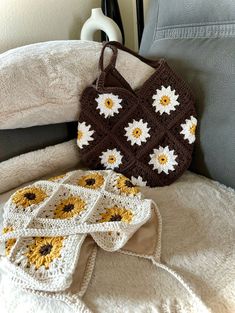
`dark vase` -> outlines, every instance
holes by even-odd
[[[107,16],[113,19],[119,27],[122,34],[123,41],[123,45],[125,42],[125,38],[123,26],[121,16],[119,7],[118,2],[117,0],[101,0],[101,5],[103,13]],[[108,39],[107,35],[103,32],[102,31],[101,36],[102,41],[108,41]]]

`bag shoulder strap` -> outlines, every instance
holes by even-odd
[[[118,42],[114,41],[108,41],[110,42],[105,42],[101,51],[101,53],[99,63],[99,67],[101,71],[104,71],[104,52],[107,47],[111,48],[113,53],[109,63],[108,66],[110,66],[115,67],[116,63],[117,56],[118,52],[118,49],[125,51],[136,57],[143,62],[149,65],[150,66],[154,67],[154,68],[158,66],[159,62],[158,60],[153,60],[147,59],[141,56],[137,53],[126,47]]]
[[[105,42],[102,48],[99,61],[99,69],[102,71],[104,71],[104,53],[106,48],[108,47],[113,50],[112,51],[113,53],[109,63],[108,66],[112,66],[115,67],[118,51],[116,46],[110,44],[110,42]]]

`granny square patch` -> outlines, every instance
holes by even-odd
[[[184,173],[191,163],[193,147],[197,122],[194,104],[194,98],[190,89],[187,85],[169,66],[164,59],[155,61],[145,59],[116,42],[109,42],[104,45],[101,53],[100,62],[101,73],[96,82],[84,90],[81,99],[81,112],[78,123],[78,129],[77,142],[83,163],[91,169],[110,169],[121,173],[130,178],[133,184],[156,186],[163,186],[171,183]],[[128,83],[116,69],[115,64],[118,52],[117,48],[127,51],[137,57],[142,61],[155,68],[155,71],[138,90],[133,90]],[[103,69],[103,55],[106,47],[112,48],[113,53],[110,63],[107,67]]]

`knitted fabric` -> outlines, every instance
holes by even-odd
[[[85,293],[94,265],[97,246],[107,251],[115,251],[122,248],[136,231],[151,218],[153,207],[152,200],[141,200],[141,194],[139,188],[131,184],[130,180],[122,175],[109,171],[91,172],[75,171],[46,180],[40,181],[17,191],[9,200],[4,207],[4,217],[3,234],[0,238],[1,241],[5,241],[5,267],[16,284],[35,292],[53,292],[67,297],[71,296],[71,290],[76,293],[72,297],[77,297],[79,303],[79,297]],[[80,277],[76,278],[76,272],[81,272]],[[160,246],[156,249],[160,255]],[[72,284],[76,281],[75,288]]]
[[[197,123],[193,96],[191,91],[187,85],[168,65],[164,59],[154,61],[145,59],[132,51],[115,42],[105,44],[101,53],[100,62],[101,74],[93,85],[86,88],[81,96],[81,112],[79,117],[77,142],[80,149],[80,154],[84,164],[93,169],[112,169],[134,180],[138,178],[149,186],[163,186],[172,183],[188,168],[191,162],[196,127]],[[138,90],[133,90],[128,83],[116,69],[115,64],[118,52],[117,47],[134,55],[156,69],[153,73]],[[108,46],[114,51],[109,65],[104,70],[103,65],[104,50]]]
[[[8,274],[17,285],[31,293],[64,301],[76,312],[91,312],[81,300],[86,291],[94,269],[97,247],[111,252],[118,251],[125,254],[147,258],[157,266],[174,276],[197,302],[201,312],[209,312],[201,301],[179,275],[160,262],[161,240],[161,217],[157,207],[152,200],[143,199],[139,187],[132,184],[129,179],[120,174],[110,171],[82,171],[78,170],[46,180],[39,181],[14,193],[4,207],[4,228],[0,240],[5,242],[5,257],[3,263],[5,269]]]

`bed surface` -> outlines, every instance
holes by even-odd
[[[146,197],[155,199],[161,213],[163,222],[162,245],[162,262],[166,263],[185,279],[214,313],[231,313],[235,311],[235,281],[234,277],[235,257],[234,241],[235,237],[235,192],[201,176],[187,172],[176,182],[170,186],[159,188],[143,188],[142,190]],[[95,312],[113,312],[117,313],[130,312],[141,313],[154,312],[183,313],[198,312],[197,307],[184,289],[167,273],[160,269],[155,268],[150,261],[116,253],[108,253],[99,249],[94,273],[86,294],[84,300],[88,307]],[[20,312],[21,308],[25,312],[43,313],[60,312],[70,312],[69,308],[61,302],[30,295],[13,287],[5,275],[1,275],[0,294],[1,312]],[[1,216],[4,203],[13,191],[0,195],[0,202]]]

